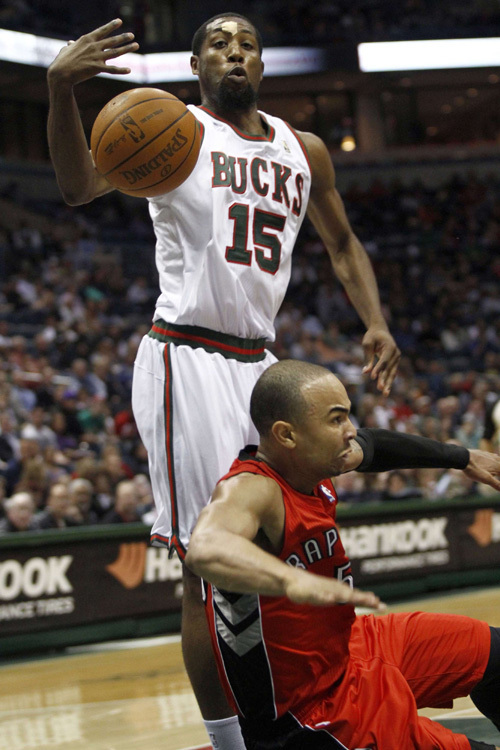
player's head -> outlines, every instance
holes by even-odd
[[[273,365],[264,372],[256,383],[251,397],[250,412],[261,439],[261,448],[267,456],[279,457],[288,454],[287,461],[294,463],[294,468],[320,480],[338,472],[338,461],[349,450],[350,442],[357,432],[349,419],[350,401],[344,386],[337,377],[324,367],[301,361],[284,360]]]
[[[196,32],[193,38],[191,63],[192,71],[199,79],[203,103],[222,113],[245,112],[255,107],[263,71],[263,64],[261,59],[262,41],[260,34],[253,24],[243,15],[228,12],[217,15],[207,20]]]
[[[279,420],[286,421],[297,425],[305,418],[308,408],[308,404],[303,387],[325,376],[328,372],[325,368],[298,360],[283,360],[268,368],[260,377],[255,386],[252,393],[250,407],[251,417],[261,437],[266,437],[270,432],[274,423]]]

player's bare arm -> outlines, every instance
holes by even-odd
[[[335,186],[335,173],[328,150],[322,140],[312,133],[300,133],[308,152],[312,170],[312,180],[308,211],[308,215],[318,232],[330,256],[334,271],[346,290],[352,303],[368,329],[363,339],[363,346],[365,353],[365,372],[370,374],[371,378],[377,381],[377,388],[386,395],[390,392],[401,354],[389,331],[381,309],[377,284],[371,263],[366,252],[350,226],[342,200]]]
[[[270,551],[279,549],[284,526],[284,506],[280,488],[272,479],[248,474],[242,474],[225,480],[217,487],[210,503],[201,513],[192,535],[185,563],[193,572],[223,590],[241,593],[257,593],[270,596],[286,596],[294,602],[325,606],[348,602],[374,608],[380,607],[380,600],[372,593],[362,592],[336,580],[316,575],[284,563]]]
[[[74,86],[103,72],[119,75],[130,72],[129,68],[107,64],[111,60],[139,49],[132,33],[114,34],[123,22],[119,18],[65,45],[48,69],[47,78],[49,90],[48,140],[51,158],[63,198],[70,206],[87,203],[113,189],[105,179],[96,172],[90,153],[74,93]]]

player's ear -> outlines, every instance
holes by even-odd
[[[198,75],[199,73],[199,66],[198,68],[199,61],[199,57],[196,55],[192,55],[190,59],[191,70],[192,70],[193,75]]]
[[[279,445],[285,448],[290,449],[294,448],[296,443],[295,438],[295,432],[292,424],[281,420],[275,422],[271,428],[271,432],[274,438]]]

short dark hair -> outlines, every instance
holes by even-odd
[[[321,366],[298,360],[283,360],[270,366],[260,377],[255,385],[251,396],[250,407],[250,414],[253,422],[261,437],[268,435],[275,421],[282,420],[297,425],[304,419],[309,405],[303,394],[302,389],[305,384],[321,379],[330,372]]]
[[[198,28],[193,37],[192,42],[192,54],[198,56],[200,53],[207,34],[207,27],[214,21],[219,18],[233,17],[244,20],[253,28],[258,44],[260,56],[262,54],[263,46],[262,38],[259,31],[249,18],[238,13],[232,12],[224,12],[213,16],[206,21]]]

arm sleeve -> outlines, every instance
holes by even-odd
[[[446,468],[465,469],[469,462],[469,451],[464,447],[446,443],[423,437],[400,432],[381,429],[361,428],[357,432],[356,440],[362,448],[364,456],[361,463],[355,470],[361,472],[382,472],[394,469],[415,468]]]

